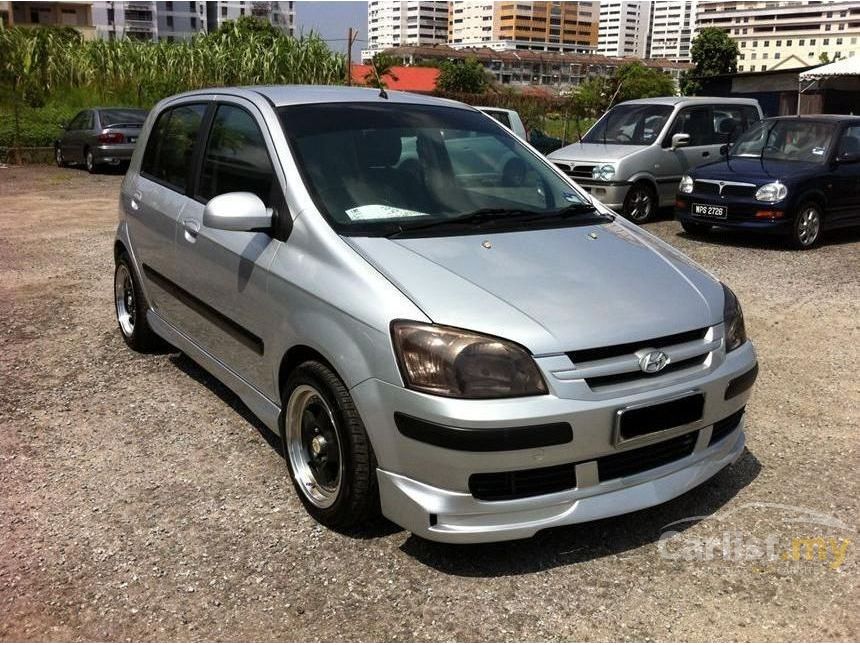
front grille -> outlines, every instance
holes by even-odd
[[[576,178],[584,178],[591,179],[594,166],[593,164],[576,164],[556,162],[556,166],[569,176]]]
[[[497,501],[524,498],[576,488],[575,464],[562,464],[564,465],[506,472],[472,474],[469,479],[469,488],[471,495],[477,499],[491,501]]]
[[[573,351],[567,354],[574,364],[593,361],[631,353],[647,347],[663,347],[703,339],[709,328],[703,328],[646,340],[596,348]]]
[[[603,482],[644,472],[665,465],[683,458],[692,454],[698,435],[698,431],[694,431],[662,442],[602,457],[597,459],[599,481]]]
[[[757,187],[753,186],[730,184],[725,184],[720,192],[720,187],[718,183],[707,182],[699,180],[694,181],[694,192],[701,195],[709,195],[727,197],[754,197]]]
[[[585,379],[586,384],[592,389],[622,384],[628,382],[632,379],[646,379],[655,377],[659,377],[699,365],[703,363],[707,357],[707,353],[669,364],[660,371],[656,373],[634,372],[623,373],[607,376],[588,378]]]
[[[716,422],[713,425],[712,433],[709,445],[713,445],[733,433],[737,428],[746,409],[742,408],[726,418]]]

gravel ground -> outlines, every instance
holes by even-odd
[[[704,241],[686,238],[671,220],[647,226],[725,280],[739,295],[760,356],[761,374],[748,410],[748,450],[738,462],[702,486],[669,503],[620,518],[547,531],[525,542],[461,548],[429,543],[383,521],[359,535],[342,535],[320,528],[306,515],[290,487],[276,441],[232,394],[182,355],[139,356],[126,349],[116,329],[111,300],[112,252],[119,174],[92,176],[76,169],[0,168],[0,640],[679,640],[857,640],[860,636],[857,606],[858,412],[860,405],[860,232],[843,232],[812,253],[785,252],[777,243],[727,234]],[[738,543],[777,537],[782,553],[793,537],[822,536],[847,546],[842,562],[726,558],[718,547],[704,560],[689,546],[728,535]],[[677,525],[680,542],[661,551],[661,527],[675,520],[716,513],[723,518]],[[811,525],[775,504],[804,507],[822,515]]]

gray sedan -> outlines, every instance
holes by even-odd
[[[55,143],[55,160],[60,167],[70,164],[84,164],[90,173],[96,172],[99,166],[105,164],[116,165],[130,160],[143,123],[147,115],[147,110],[129,108],[93,108],[80,111],[64,129],[63,133]]]

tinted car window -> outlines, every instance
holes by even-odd
[[[205,200],[228,192],[245,191],[256,193],[268,207],[271,201],[274,172],[261,131],[252,116],[243,109],[227,105],[220,105],[216,113],[208,139],[197,197]]]
[[[508,113],[499,111],[492,111],[488,110],[484,112],[510,129],[511,125],[510,119]]]
[[[654,104],[623,104],[610,109],[581,140],[586,143],[601,143],[631,145],[650,145],[656,140],[672,111],[672,106]]]
[[[188,184],[191,168],[195,141],[206,109],[206,105],[184,105],[165,111],[159,115],[148,141],[141,169],[143,173],[154,179],[168,184],[182,193]]]
[[[726,143],[730,140],[736,140],[738,136],[749,128],[749,126],[758,121],[758,112],[752,106],[718,105],[713,108],[714,128],[720,143]]]
[[[732,149],[731,157],[754,157],[787,161],[799,161],[817,163],[823,163],[827,160],[836,128],[833,123],[811,121],[807,119],[779,119],[759,122],[741,137]]]
[[[83,129],[86,121],[87,115],[87,111],[82,111],[77,114],[68,125],[68,130],[78,130]]]
[[[715,144],[718,140],[710,107],[697,107],[685,108],[679,112],[663,145],[671,145],[671,138],[676,134],[686,134],[690,135],[689,147]]]
[[[853,159],[860,158],[860,125],[856,125],[847,128],[840,138],[839,144],[837,150],[837,158],[848,159]]]
[[[122,109],[113,109],[111,110],[99,110],[99,116],[102,128],[122,125],[142,125],[147,115],[146,110]]]

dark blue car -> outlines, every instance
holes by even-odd
[[[803,249],[814,246],[823,231],[844,226],[860,225],[860,117],[836,115],[781,117],[763,120],[741,135],[720,161],[698,167],[682,177],[675,205],[676,217],[689,234],[705,234],[715,226],[737,229],[778,233],[788,236],[793,246]]]

